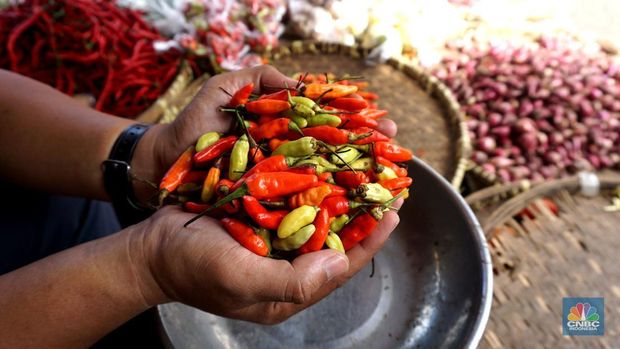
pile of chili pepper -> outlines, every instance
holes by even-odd
[[[114,1],[94,0],[24,0],[0,10],[0,68],[8,69],[44,82],[69,95],[84,93],[95,96],[97,109],[119,116],[134,117],[151,105],[168,87],[175,77],[181,58],[181,51],[171,50],[164,53],[156,53],[152,43],[163,39],[158,32],[143,21],[141,12],[117,7]]]
[[[237,121],[234,129],[228,135],[212,132],[201,135],[194,146],[188,148],[170,168],[159,185],[159,204],[174,203],[183,205],[185,210],[197,214],[186,226],[205,215],[220,219],[223,226],[240,244],[259,255],[283,258],[328,248],[346,251],[371,234],[384,214],[399,197],[407,197],[412,180],[408,175],[406,164],[412,157],[412,153],[378,131],[378,119],[387,115],[387,111],[378,109],[374,103],[378,96],[365,90],[367,83],[354,80],[339,80],[329,75],[305,75],[298,77],[299,82],[295,88],[286,88],[271,94],[253,95],[254,85],[249,84],[231,94],[230,102],[221,108]]]

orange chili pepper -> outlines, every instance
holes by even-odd
[[[277,229],[280,224],[282,220],[290,211],[284,210],[270,211],[263,207],[259,201],[255,198],[247,195],[242,198],[244,208],[247,213],[250,217],[255,222],[260,226],[267,229]]]
[[[245,105],[247,102],[252,92],[254,87],[254,83],[250,81],[250,83],[246,85],[241,88],[236,92],[235,92],[230,101],[228,104],[228,107],[234,108],[241,105]]]
[[[347,97],[339,97],[341,98],[336,98],[332,100],[329,104],[329,106],[339,109],[349,111],[358,112],[368,107],[368,103],[364,99],[360,99]]]
[[[375,156],[375,161],[379,164],[392,169],[399,177],[405,177],[409,174],[408,173],[407,169],[400,166],[399,166],[391,161],[381,156]]]
[[[184,178],[190,171],[192,167],[192,159],[194,152],[194,146],[187,148],[169,169],[164,176],[160,183],[159,187],[160,191],[159,198],[160,206],[168,194],[174,191],[182,182]]]
[[[253,139],[259,142],[265,139],[270,139],[282,136],[287,135],[289,131],[294,131],[301,132],[298,126],[288,118],[279,118],[261,125],[255,129],[251,130],[250,133]]]
[[[221,171],[220,167],[221,165],[221,157],[220,160],[216,161],[214,165],[212,166],[204,180],[201,193],[201,200],[204,202],[209,202],[214,196],[216,192],[216,184],[220,181]]]
[[[259,114],[274,114],[282,112],[286,110],[290,109],[290,105],[287,101],[271,99],[262,99],[246,103],[246,110],[252,113]]]
[[[347,96],[358,91],[358,87],[353,85],[347,85],[331,83],[332,84],[318,83],[312,83],[305,85],[304,91],[303,89],[303,94],[307,97],[311,99],[318,99],[320,96],[324,99],[332,99]]]
[[[386,142],[375,142],[374,144],[373,151],[375,156],[381,156],[391,161],[396,162],[403,162],[411,160],[413,155],[410,151],[398,145],[392,143]]]
[[[379,98],[379,96],[375,93],[370,92],[366,91],[358,91],[357,94],[359,95],[363,98],[367,100],[375,100]]]
[[[305,205],[314,206],[319,206],[324,199],[331,193],[331,187],[325,184],[322,184],[291,196],[288,200],[289,207],[292,209]]]
[[[289,140],[283,139],[274,138],[269,141],[269,146],[272,152],[276,150],[279,146],[288,142],[289,142]]]

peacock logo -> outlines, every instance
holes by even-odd
[[[599,314],[597,313],[597,309],[586,302],[587,303],[578,303],[574,306],[570,308],[570,312],[567,317],[567,321],[591,321],[591,322],[599,320]]]

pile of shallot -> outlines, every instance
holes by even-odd
[[[514,46],[506,43],[485,45],[474,43],[454,43],[447,45],[455,54],[445,58],[440,66],[433,69],[433,73],[449,87],[458,99],[467,118],[467,126],[474,145],[472,160],[488,174],[504,182],[526,179],[538,180],[561,177],[581,170],[596,170],[620,166],[620,64],[597,47],[593,48],[566,37],[542,37],[530,46]]]

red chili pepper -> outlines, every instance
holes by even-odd
[[[207,175],[208,171],[191,171],[182,179],[182,184],[189,183],[193,183],[202,182]]]
[[[210,205],[202,203],[198,203],[190,201],[188,201],[183,204],[185,210],[191,213],[200,213],[210,207]]]
[[[381,156],[391,161],[396,162],[403,162],[411,160],[413,155],[410,151],[398,145],[392,143],[386,142],[376,142],[373,147],[373,151],[375,156]]]
[[[346,188],[357,188],[361,184],[370,182],[370,177],[367,173],[360,171],[352,172],[354,171],[340,171],[335,174],[335,179],[336,183]]]
[[[255,83],[251,82],[250,83],[244,86],[234,93],[230,101],[227,106],[233,108],[246,104],[254,88],[254,84]]]
[[[347,130],[334,127],[326,125],[320,125],[322,126],[317,126],[305,128],[303,130],[304,135],[314,137],[314,138],[333,145],[338,145],[345,144],[365,138],[365,137],[369,135],[354,134]]]
[[[375,161],[379,164],[383,166],[387,167],[391,169],[400,177],[405,177],[409,174],[408,173],[407,169],[400,166],[382,156],[375,156]]]
[[[257,114],[274,114],[282,112],[286,110],[290,109],[290,105],[287,101],[266,99],[262,99],[246,103],[245,107],[249,112]]]
[[[346,196],[347,194],[347,190],[344,188],[335,184],[325,183],[325,184],[329,186],[331,190],[331,193],[326,197],[342,196]]]
[[[366,91],[359,91],[356,93],[366,100],[376,100],[379,98],[378,94]]]
[[[248,155],[250,160],[255,164],[256,164],[262,161],[266,158],[263,152],[260,148],[261,147],[251,147]]]
[[[321,209],[324,209],[329,212],[329,217],[334,217],[339,216],[343,214],[347,214],[353,209],[367,205],[356,201],[349,200],[346,196],[335,196],[333,197],[329,197],[323,200],[321,204]]]
[[[378,223],[378,219],[369,213],[364,213],[354,219],[342,229],[339,235],[346,252],[356,244],[361,241],[373,232]],[[379,210],[374,210],[371,212],[382,212]]]
[[[334,181],[333,180],[333,176],[331,172],[324,172],[320,174],[318,174],[318,177],[319,181],[326,182]]]
[[[361,139],[354,141],[354,144],[368,144],[378,142],[388,142],[392,140],[382,133],[377,130],[367,127],[360,127],[350,131],[354,134],[361,135],[366,135],[370,133],[370,135]]]
[[[361,127],[365,127],[375,129],[379,126],[377,120],[366,117],[359,114],[344,114],[342,115],[338,115],[342,121],[341,123],[341,127],[347,129],[356,129]]]
[[[223,178],[225,179],[219,179],[221,180],[217,183],[215,188],[217,193],[220,195],[227,195],[231,190],[235,183],[233,181]]]
[[[261,115],[260,115],[257,121],[258,125],[261,125],[272,121],[279,118],[280,117],[276,114],[263,114]]]
[[[255,222],[260,226],[267,229],[277,229],[280,224],[281,220],[290,212],[286,210],[270,211],[263,207],[257,199],[251,196],[245,195],[242,199],[244,208],[246,212],[250,217]]]
[[[240,221],[232,218],[224,218],[220,220],[224,227],[234,239],[249,250],[260,256],[267,256],[269,252],[267,244],[260,236],[255,233],[253,229]]]
[[[361,111],[359,114],[367,118],[374,119],[378,119],[387,115],[389,111],[385,110],[380,110],[376,109],[372,110],[370,109],[366,109],[368,110]]]
[[[269,146],[272,152],[276,150],[279,146],[288,142],[289,142],[289,140],[283,139],[274,138],[270,140],[269,141]]]
[[[329,222],[330,218],[328,210],[321,208],[321,209],[316,216],[313,223],[316,229],[314,233],[306,243],[299,248],[299,252],[302,254],[308,253],[320,250],[324,244],[329,231],[330,226]]]
[[[339,109],[344,110],[356,112],[360,111],[368,107],[368,103],[363,99],[352,98],[346,97],[340,97],[342,98],[337,98],[333,100],[329,103],[329,106]]]
[[[159,185],[160,195],[160,205],[166,196],[177,188],[182,182],[185,176],[190,172],[192,165],[192,156],[194,152],[194,147],[188,147],[168,170],[162,179]]]
[[[253,121],[246,120],[246,127],[248,131],[250,131],[258,127],[257,123]]]
[[[288,134],[289,131],[300,131],[298,126],[288,118],[279,118],[261,125],[257,128],[250,131],[251,137],[257,141],[261,141],[265,139],[270,139],[279,137]]]
[[[258,100],[268,99],[269,100],[275,100],[288,101],[288,95],[295,96],[297,95],[297,90],[288,90],[284,89],[277,92],[270,94],[263,95],[258,98]]]
[[[283,155],[276,155],[267,158],[259,162],[244,174],[235,184],[232,188],[233,191],[238,188],[243,183],[244,179],[256,173],[267,172],[281,172],[289,170],[292,164],[290,158],[288,158]]]
[[[194,155],[194,162],[198,165],[202,165],[220,156],[224,153],[232,149],[234,145],[238,138],[237,136],[230,136],[219,139],[216,143],[211,145],[199,152]]]

